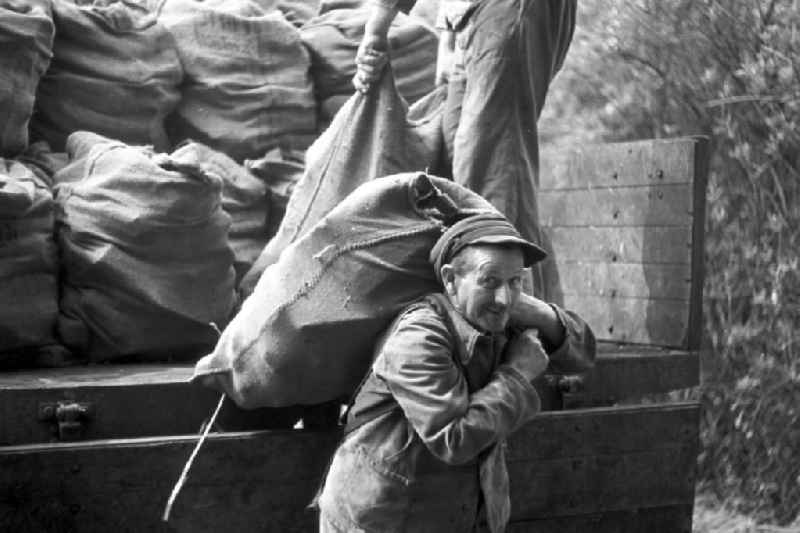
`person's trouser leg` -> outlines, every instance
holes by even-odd
[[[539,163],[537,123],[550,82],[562,64],[574,31],[576,0],[487,0],[480,3],[464,29],[458,33],[457,43],[464,51],[464,77],[451,80],[446,107],[444,128],[449,150],[452,154],[452,174],[455,181],[482,195],[511,220],[525,237],[552,249],[540,231],[536,195]],[[554,264],[550,261],[534,268],[533,276],[537,294],[551,301],[561,301]]]

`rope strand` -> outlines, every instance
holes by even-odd
[[[178,495],[182,489],[188,477],[188,473],[199,451],[206,439],[209,433],[211,428],[214,424],[224,402],[225,394],[223,393],[211,417],[208,422],[202,430],[201,435],[193,451],[185,465],[181,474],[168,499],[162,518],[163,522],[168,522],[172,507]]]

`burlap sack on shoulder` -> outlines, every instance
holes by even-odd
[[[428,260],[430,248],[460,210],[493,208],[476,194],[447,180],[413,172],[373,180],[356,189],[301,238],[289,246],[263,274],[254,291],[223,333],[213,352],[199,361],[195,369],[195,379],[225,392],[241,407],[278,407],[296,404],[313,404],[349,396],[367,370],[377,336],[406,305],[439,288]]]
[[[8,352],[27,351],[32,349],[56,344],[55,327],[58,313],[57,252],[53,237],[53,204],[52,195],[46,183],[24,164],[14,160],[0,159],[0,364]]]
[[[211,349],[218,335],[210,324],[225,325],[235,305],[233,255],[228,244],[229,216],[221,209],[222,180],[197,167],[185,165],[143,147],[133,147],[85,131],[71,135],[66,146],[73,162],[56,175],[57,231],[62,257],[63,276],[58,329],[65,345],[97,362],[131,357],[152,360],[195,358]]]
[[[38,84],[51,62],[54,33],[54,25],[52,19],[51,2],[47,0],[1,0],[0,5],[0,75],[0,156],[12,157],[25,150],[28,143],[28,125],[33,112],[36,92]]]
[[[179,142],[190,138],[223,152],[240,162],[244,159],[261,157],[272,147],[282,145],[308,148],[316,134],[316,106],[311,78],[309,74],[310,59],[297,30],[276,7],[265,8],[257,0],[167,0],[159,18],[175,39],[186,74],[180,104],[168,121],[168,128],[172,142]]]
[[[294,188],[278,232],[270,241],[242,282],[242,289],[246,295],[251,293],[263,270],[275,261],[284,249],[311,228],[359,185],[386,175],[412,171],[424,171],[436,165],[443,145],[441,123],[445,94],[442,86],[409,109],[397,91],[391,69],[387,68],[378,85],[367,94],[355,93],[336,116],[331,125],[306,152],[306,171]]]
[[[180,97],[178,87],[182,78],[181,64],[172,37],[156,19],[156,13],[147,7],[148,3],[131,0],[54,0],[53,7],[56,35],[53,47],[54,55],[49,69],[39,84],[35,114],[31,123],[33,138],[47,140],[54,150],[62,151],[68,134],[80,130],[90,131],[131,144],[152,144],[159,150],[166,150],[169,146],[163,120],[176,106]]]

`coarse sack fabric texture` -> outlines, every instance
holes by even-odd
[[[261,158],[271,147],[283,145],[307,148],[316,136],[316,104],[310,73],[310,57],[301,40],[299,32],[276,7],[264,9],[257,0],[166,0],[159,19],[174,37],[185,73],[181,102],[166,123],[170,137],[174,143],[191,138],[223,152],[239,162],[247,158]]]
[[[90,131],[131,144],[153,144],[158,151],[168,150],[169,143],[164,126],[164,119],[176,106],[180,98],[179,87],[182,77],[182,69],[172,36],[156,21],[156,14],[142,3],[130,0],[54,0],[53,7],[56,34],[50,68],[39,83],[35,113],[31,123],[32,137],[48,141],[54,150],[62,152],[67,136],[72,132],[82,130]]]
[[[4,51],[0,56],[0,157],[12,157],[26,149],[28,142],[28,127],[33,111],[36,92],[40,79],[46,71],[51,61],[54,35],[54,27],[50,0],[0,0],[0,50]]]
[[[289,199],[294,188],[304,174],[305,168],[305,152],[275,148],[268,152],[264,157],[253,160],[246,160],[244,164],[248,170],[263,181],[268,189],[269,205],[268,234],[270,238],[276,234],[285,215]]]
[[[200,143],[188,142],[169,154],[172,160],[183,165],[199,167],[205,173],[218,177],[223,182],[222,199],[222,207],[231,218],[231,225],[229,233],[229,243],[234,254],[234,267],[236,271],[236,283],[248,271],[268,241],[269,202],[268,189],[264,182],[228,156]]]
[[[15,160],[0,159],[0,303],[0,361],[5,351],[24,350],[56,344],[56,321],[58,314],[58,268],[57,251],[53,237],[54,219],[54,206],[51,192],[47,185],[27,166]]]
[[[370,365],[375,340],[404,307],[428,293],[440,290],[428,259],[431,247],[457,214],[465,210],[493,209],[490,204],[474,193],[450,181],[420,173],[404,173],[370,181],[355,190],[302,237],[283,252],[277,262],[266,269],[254,291],[225,330],[213,352],[196,363],[194,379],[225,392],[240,406],[246,408],[315,404],[351,395]]]
[[[379,84],[366,94],[356,92],[337,114],[330,126],[307,151],[305,174],[294,187],[278,232],[270,241],[242,282],[242,289],[246,295],[251,292],[265,268],[276,261],[284,249],[310,229],[359,185],[383,176],[404,172],[421,171],[435,167],[443,150],[441,123],[446,89],[443,85],[409,108],[397,92],[391,68],[386,68]]]
[[[229,217],[221,207],[222,180],[195,166],[183,165],[143,147],[134,147],[87,132],[71,134],[66,146],[73,162],[56,175],[56,225],[61,254],[63,275],[58,330],[65,345],[95,361],[133,357],[144,360],[164,360],[168,358],[195,358],[212,347],[218,336],[210,322],[224,327],[235,305],[233,255],[228,244]]]
[[[430,27],[435,28],[437,21],[440,4],[442,0],[417,0],[409,12],[409,16],[415,19],[423,21]]]
[[[262,4],[268,3],[270,5],[276,4],[277,8],[282,12],[288,21],[298,28],[302,27],[306,23],[314,17],[318,13],[320,6],[320,0],[276,0],[256,0]]]
[[[356,71],[355,58],[371,8],[367,6],[359,8],[337,8],[324,12],[307,23],[300,31],[303,41],[311,52],[312,64],[311,70],[317,99],[321,106],[321,119],[330,119],[353,92],[352,79]],[[400,94],[411,104],[431,92],[434,88],[438,40],[434,31],[425,24],[398,12],[388,31],[390,60]]]
[[[69,163],[69,156],[64,152],[53,152],[48,144],[44,141],[38,141],[29,145],[27,149],[15,159],[27,165],[51,190],[55,183],[54,178],[55,174]]]

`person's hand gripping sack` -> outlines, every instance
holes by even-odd
[[[356,57],[356,73],[353,79],[353,84],[356,90],[362,93],[366,93],[374,82],[378,81],[385,65],[388,63],[388,43],[385,37],[373,35],[366,35],[359,46]]]
[[[515,335],[510,339],[506,348],[506,364],[513,368],[525,377],[528,381],[532,382],[546,371],[549,363],[549,359],[539,339],[538,332],[535,328],[529,328]]]
[[[399,10],[395,7],[387,7],[378,3],[371,6],[369,15],[364,28],[364,35],[358,48],[355,61],[356,65],[356,73],[353,79],[353,84],[356,90],[362,93],[366,93],[374,82],[378,81],[384,68],[388,62],[388,32],[392,22]]]

